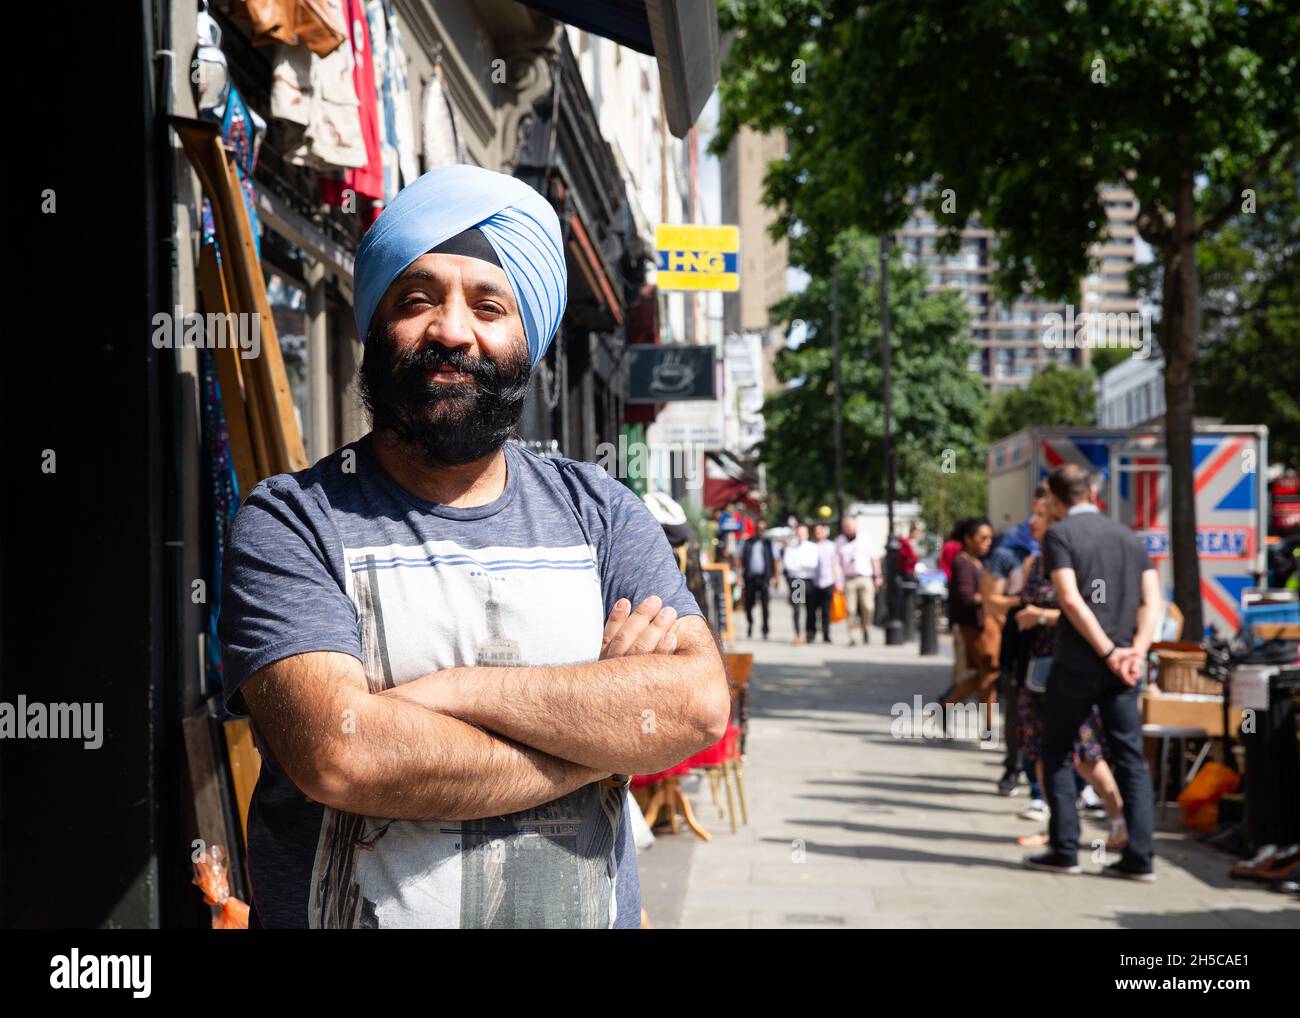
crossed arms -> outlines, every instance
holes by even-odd
[[[730,712],[730,699],[720,655],[705,622],[696,616],[677,619],[653,597],[632,611],[625,599],[616,606],[606,627],[601,660],[575,665],[515,668],[462,667],[435,672],[372,695],[361,662],[347,654],[319,651],[287,657],[253,674],[242,688],[249,712],[274,760],[304,794],[330,807],[364,815],[413,820],[464,820],[503,815],[540,805],[615,773],[651,773],[665,768],[722,739]]]

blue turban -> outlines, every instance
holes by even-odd
[[[549,202],[533,188],[516,178],[470,165],[450,165],[430,171],[401,190],[366,233],[355,258],[355,317],[359,337],[366,337],[376,308],[390,284],[414,261],[444,241],[476,226],[492,245],[511,284],[523,323],[532,364],[535,368],[552,341],[567,303],[567,276],[558,217]]]

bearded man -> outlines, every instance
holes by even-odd
[[[567,280],[559,223],[548,201],[517,179],[468,165],[429,172],[400,192],[366,235],[355,261],[357,333],[366,337],[361,383],[373,430],[304,471],[270,478],[252,490],[235,520],[227,551],[220,627],[228,708],[250,716],[263,763],[248,820],[253,925],[268,927],[638,927],[641,907],[625,776],[661,771],[722,738],[731,704],[720,654],[657,523],[635,494],[590,463],[536,457],[508,440],[516,433],[533,369],[545,353],[565,309]]]

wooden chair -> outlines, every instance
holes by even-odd
[[[728,653],[726,657],[733,704],[733,718],[728,724],[727,732],[719,743],[693,758],[694,765],[703,770],[709,780],[714,804],[718,809],[720,818],[729,818],[732,832],[737,831],[736,802],[739,801],[741,823],[748,825],[748,812],[743,780],[742,754],[747,722],[747,686],[752,673],[753,655],[744,653]],[[720,793],[720,787],[726,785],[726,807],[724,811]]]
[[[689,759],[666,771],[651,775],[632,776],[631,789],[645,817],[647,825],[653,830],[663,812],[673,834],[679,833],[678,813],[682,816],[690,829],[705,842],[711,841],[711,835],[699,824],[689,800],[681,791],[678,781],[679,777],[690,772],[693,765]]]

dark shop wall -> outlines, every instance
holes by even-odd
[[[184,782],[175,692],[163,680],[175,651],[168,625],[168,524],[174,492],[168,418],[174,403],[169,352],[152,349],[147,323],[169,297],[165,162],[154,96],[167,36],[154,34],[165,5],[135,0],[94,21],[93,32],[77,17],[56,18],[21,44],[35,51],[5,65],[15,144],[3,161],[7,258],[0,439],[0,702],[102,704],[102,746],[93,750],[72,739],[0,739],[0,925],[7,927],[147,927],[167,922],[164,905],[188,879],[187,868],[158,847],[179,842],[178,783]]]

